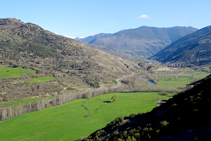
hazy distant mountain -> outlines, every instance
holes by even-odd
[[[143,26],[138,28],[134,29],[123,30],[119,32],[112,34],[99,34],[81,39],[79,40],[90,44],[99,45],[103,46],[107,46],[121,52],[132,55],[133,56],[141,58],[146,58],[151,56],[155,54],[176,40],[186,35],[196,31],[198,29],[191,27],[182,27],[160,28]]]
[[[192,63],[198,65],[206,64],[207,63],[211,62],[211,26],[208,26],[184,37],[183,37],[169,45],[169,46],[159,52],[152,57],[149,58],[152,59],[162,62],[166,63],[167,62],[181,62]]]
[[[120,51],[119,51],[107,46],[103,46],[91,44],[89,44],[90,46],[95,48],[106,52],[113,55],[117,56],[126,60],[132,61],[135,62],[142,62],[143,60],[143,59],[135,57],[129,54],[126,54]]]

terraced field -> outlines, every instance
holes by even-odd
[[[28,82],[28,83],[39,82],[52,81],[57,79],[54,77],[43,77],[41,78],[33,78],[29,81]]]
[[[32,72],[30,73],[35,73],[35,71],[30,69],[26,69],[19,67],[15,68],[9,67],[0,67],[0,78],[4,78],[15,77],[19,77],[26,73]]]

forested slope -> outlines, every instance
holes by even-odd
[[[179,63],[179,62],[195,64],[195,65],[199,65],[210,64],[211,60],[210,56],[211,52],[211,26],[207,26],[207,27],[201,29],[184,37],[183,37],[176,41],[171,44],[164,49],[159,52],[152,57],[149,58],[152,59],[165,63],[167,62],[172,63]]]

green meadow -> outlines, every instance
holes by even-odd
[[[148,112],[157,106],[156,100],[159,98],[164,99],[168,99],[172,97],[172,95],[166,96],[161,95],[159,92],[139,92],[135,93],[120,93],[108,94],[90,98],[91,99],[82,99],[71,102],[58,106],[45,109],[40,111],[32,112],[25,114],[0,122],[0,141],[15,141],[19,140],[23,141],[41,141],[52,140],[64,141],[68,140],[72,141],[77,140],[82,136],[86,136],[99,129],[106,126],[110,122],[116,118],[122,116],[128,116],[133,113],[135,114]],[[117,95],[118,97],[116,101],[110,104],[110,99],[113,95]],[[89,113],[87,109],[82,106],[83,104],[90,109],[90,113]],[[88,117],[87,114],[90,114]]]
[[[28,83],[39,82],[52,81],[56,80],[56,78],[54,77],[44,77],[40,78],[33,78],[29,81],[27,81]]]
[[[159,75],[155,76],[157,75],[153,76],[158,78],[158,82],[156,82],[160,85],[159,86],[165,87],[163,88],[169,87],[176,88],[181,87],[185,87],[187,83],[188,84],[189,84],[193,82],[201,79],[209,75],[211,73],[201,72],[194,72],[194,74],[189,74],[191,73],[186,74],[186,73],[179,75],[178,76],[176,80],[176,76],[175,74]]]
[[[187,85],[185,84],[188,84],[192,82],[192,81],[196,81],[196,79],[192,78],[189,76],[178,76],[178,80],[175,79],[175,77],[159,77],[159,79],[158,83],[160,86],[167,87],[183,87]]]
[[[35,73],[35,71],[30,69],[25,69],[20,67],[16,68],[8,67],[0,67],[0,78],[4,78],[15,77],[19,77],[26,73],[32,72],[30,73]]]

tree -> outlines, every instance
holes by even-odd
[[[176,75],[175,78],[175,80],[178,80],[178,75]]]
[[[113,102],[117,100],[118,96],[117,95],[113,95],[111,98],[112,103]]]

